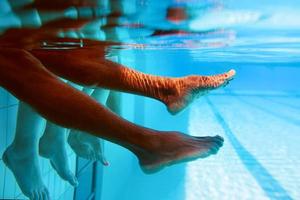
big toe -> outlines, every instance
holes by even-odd
[[[212,154],[217,154],[218,150],[219,152],[220,146],[215,145],[211,147],[209,153]]]
[[[45,188],[44,187],[44,191],[43,189],[41,195],[43,200],[50,200],[50,198],[48,190]]]
[[[236,72],[234,69],[232,69],[227,72],[221,75],[220,74],[220,78],[224,79],[225,80],[229,80],[233,78],[235,76]]]
[[[65,170],[61,176],[64,180],[68,181],[72,186],[77,187],[78,185],[78,181],[76,177],[70,170],[66,170],[66,172]]]
[[[236,73],[237,72],[233,69],[232,69],[228,71],[227,74],[229,78],[234,76]]]
[[[223,137],[219,136],[215,136],[214,138],[213,136],[213,142],[215,142],[218,146],[222,147],[220,146],[223,146],[224,141]]]

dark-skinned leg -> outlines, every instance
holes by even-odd
[[[82,85],[106,88],[119,91],[132,93],[145,96],[156,99],[164,103],[171,114],[175,114],[181,111],[195,99],[213,89],[215,89],[227,84],[232,79],[235,74],[235,70],[231,70],[223,74],[211,76],[199,76],[195,75],[178,78],[163,77],[155,76],[139,72],[108,60],[104,59],[104,49],[94,46],[68,50],[53,50],[35,49],[30,52],[41,61],[47,69],[56,74],[67,79]]]
[[[142,169],[146,172],[152,172],[167,166],[181,161],[185,161],[198,158],[203,158],[216,153],[223,143],[223,139],[219,136],[211,137],[195,137],[172,131],[159,131],[142,127],[129,122],[121,118],[96,102],[96,101],[61,81],[47,70],[38,60],[29,53],[23,50],[15,49],[0,49],[0,85],[9,91],[18,98],[30,105],[39,113],[47,119],[62,126],[81,130],[120,145],[132,151],[138,158]]]

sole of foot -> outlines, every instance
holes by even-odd
[[[147,163],[147,161],[140,162],[141,168],[144,173],[148,174],[152,174],[158,172],[166,167],[181,163],[189,162],[195,160],[217,154],[219,150],[223,145],[224,140],[221,136],[207,137],[199,137],[189,136],[190,140],[185,142],[179,143],[179,147],[172,152],[167,155],[168,156],[162,155],[158,155],[156,159],[151,163]]]

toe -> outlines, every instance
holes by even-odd
[[[35,195],[33,191],[32,191],[28,194],[28,198],[31,200],[35,200]]]
[[[213,146],[210,151],[211,154],[217,154],[217,153],[219,150],[219,146]]]
[[[227,74],[228,74],[229,77],[233,77],[236,73],[237,72],[233,69],[232,69],[230,70],[229,70]]]
[[[218,135],[214,137],[213,136],[214,140],[224,142],[224,138]]]
[[[215,137],[213,141],[214,143],[220,147],[223,146],[224,140],[223,138],[219,136],[220,137]]]
[[[222,78],[225,79],[232,79],[232,78],[235,74],[236,73],[235,70],[232,69],[227,72],[221,75]]]
[[[75,175],[73,175],[73,172],[70,176],[70,178],[69,182],[73,187],[77,187],[78,185],[78,181]]]
[[[215,79],[221,82],[219,84],[223,86],[228,84],[230,80],[232,80],[236,72],[235,73],[235,69],[234,71],[233,69],[223,74],[219,75],[217,75],[217,79]]]
[[[101,161],[104,166],[109,166],[109,162],[105,159],[107,158],[102,157]]]
[[[45,200],[49,200],[50,198],[49,197],[49,193],[47,189],[45,188],[42,192],[42,199]]]
[[[73,187],[77,187],[78,183],[78,181],[75,175],[70,171],[69,170],[66,174],[65,180],[69,182]]]
[[[39,198],[38,193],[35,189],[32,193],[33,195],[32,196],[32,200],[38,200]]]
[[[43,200],[43,189],[42,189],[38,191],[37,190],[38,200]]]
[[[47,196],[46,195],[44,191],[42,194],[42,200],[48,200]]]

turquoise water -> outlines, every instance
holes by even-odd
[[[136,158],[128,151],[109,142],[105,142],[105,153],[110,163],[110,167],[103,167],[99,164],[75,160],[74,154],[70,152],[72,166],[79,176],[81,183],[77,189],[80,193],[64,183],[55,174],[47,176],[49,171],[53,173],[45,160],[42,160],[45,177],[49,189],[55,199],[148,200],[171,200],[268,199],[300,199],[300,155],[299,151],[300,135],[300,35],[300,5],[298,1],[247,1],[237,2],[229,1],[118,1],[111,3],[103,1],[98,10],[104,17],[86,25],[78,31],[66,30],[60,32],[58,37],[84,38],[119,41],[127,45],[109,47],[107,51],[107,58],[146,73],[164,76],[178,77],[193,74],[202,74],[209,75],[223,72],[232,68],[237,72],[235,79],[226,87],[216,90],[197,100],[183,112],[175,116],[171,116],[160,102],[147,98],[122,93],[122,117],[138,124],[160,130],[175,130],[198,136],[221,135],[226,140],[217,155],[191,162],[170,167],[156,174],[146,175],[141,171]],[[43,27],[37,17],[36,13],[32,11],[29,16],[30,21],[22,20],[21,14],[9,15],[4,14],[0,24],[3,31],[12,27]],[[0,180],[0,198],[23,198],[12,175],[0,162],[0,173],[6,178]],[[1,122],[14,126],[15,121],[17,101],[2,89],[0,94]],[[187,19],[180,21],[166,20],[167,8],[185,8]],[[13,131],[2,124],[2,133],[1,152],[12,138]],[[116,18],[106,15],[111,12],[108,7],[118,7],[122,14]],[[62,12],[65,17],[74,18],[74,7],[69,7]],[[90,17],[89,8],[78,7],[81,17]],[[9,8],[3,0],[3,13],[9,13]],[[109,21],[120,25],[103,27]],[[98,169],[93,172],[91,165]],[[8,111],[9,107],[13,107],[14,111]],[[62,189],[55,188],[59,184]],[[46,19],[51,17],[48,12]]]
[[[211,74],[227,70],[232,67],[237,70],[237,76],[226,88],[215,91],[193,103],[190,107],[178,116],[169,116],[164,107],[159,103],[149,99],[139,99],[140,107],[144,106],[144,110],[137,117],[141,124],[161,130],[175,129],[194,135],[202,136],[219,134],[225,138],[224,146],[216,156],[172,167],[156,175],[146,176],[139,172],[139,167],[135,164],[133,179],[122,195],[126,199],[154,199],[154,193],[157,199],[186,199],[190,200],[203,199],[299,199],[299,155],[298,146],[300,141],[299,134],[300,129],[299,122],[299,70],[296,62],[279,63],[270,61],[258,62],[242,62],[238,60],[230,62],[202,62],[192,58],[195,53],[200,57],[202,50],[196,50],[192,53],[188,50],[180,50],[176,49],[160,52],[150,50],[137,52],[133,54],[144,61],[134,63],[138,67],[146,66],[146,72],[162,75],[171,74],[175,76],[180,76],[192,73],[200,73]]]
[[[224,1],[226,12],[218,11],[212,12],[201,18],[190,23],[193,28],[201,30],[212,29],[219,27],[226,27],[213,33],[168,36],[153,38],[143,38],[138,40],[150,45],[141,50],[123,50],[123,60],[127,64],[145,72],[158,75],[181,76],[191,74],[210,74],[219,73],[233,68],[238,72],[235,78],[226,88],[215,91],[193,103],[190,107],[178,116],[169,116],[165,109],[160,103],[147,99],[137,99],[139,106],[144,106],[144,110],[138,112],[136,121],[146,126],[162,130],[176,129],[193,135],[202,136],[219,134],[225,138],[224,146],[216,156],[172,167],[150,177],[139,172],[138,166],[134,164],[133,172],[124,183],[128,186],[121,192],[119,198],[126,199],[175,199],[179,200],[218,199],[300,199],[299,186],[299,153],[298,148],[300,140],[300,101],[299,38],[299,4],[295,2],[264,2],[260,3]],[[232,21],[227,22],[222,16],[230,16]],[[237,22],[239,19],[245,22]],[[109,199],[110,195],[104,196]],[[105,189],[113,185],[108,185]]]

